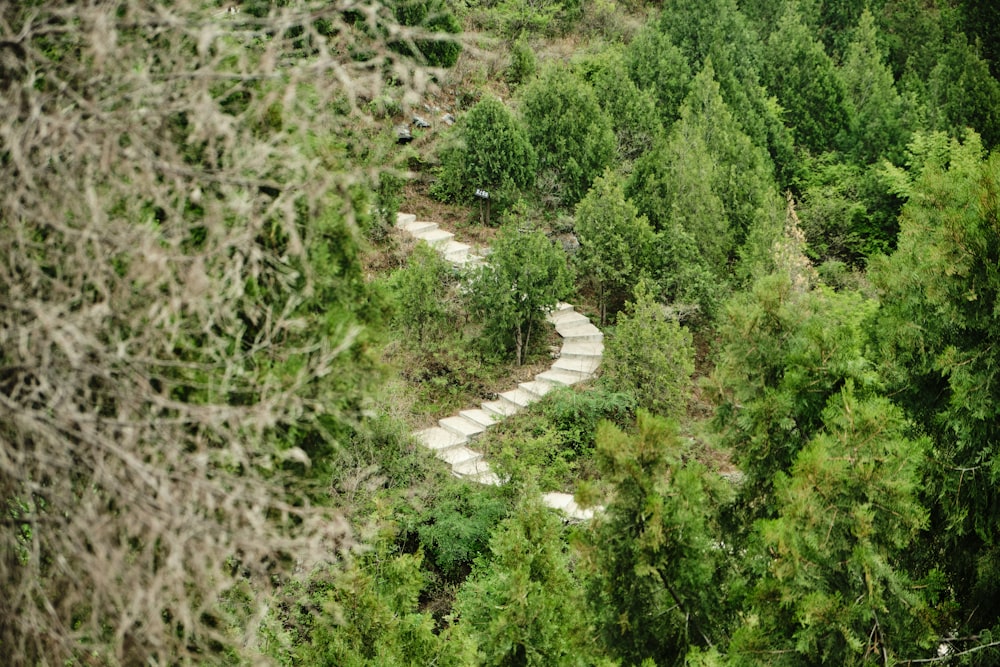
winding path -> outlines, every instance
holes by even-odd
[[[603,352],[603,334],[587,317],[575,311],[573,305],[561,303],[547,316],[563,340],[559,356],[550,369],[535,376],[533,381],[520,383],[516,388],[500,394],[497,400],[485,402],[478,407],[460,411],[457,415],[440,419],[437,426],[415,432],[414,436],[450,466],[456,476],[485,484],[498,485],[501,481],[480,452],[472,448],[476,439],[486,430],[507,416],[514,414],[538,400],[554,387],[572,385],[592,378],[600,366]],[[434,247],[445,259],[457,265],[476,265],[483,261],[482,256],[475,254],[471,246],[454,240],[454,234],[440,228],[437,223],[418,221],[414,214],[398,213],[396,227]],[[543,500],[547,506],[560,510],[573,520],[590,520],[594,510],[580,508],[569,493],[550,492],[543,495]]]

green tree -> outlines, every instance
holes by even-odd
[[[594,185],[576,208],[575,231],[581,245],[575,258],[581,276],[586,276],[597,288],[602,324],[606,322],[609,302],[614,307],[620,303],[642,275],[648,274],[654,235],[646,219],[637,215],[635,207],[626,199],[618,176],[609,170],[595,180]]]
[[[870,164],[885,158],[898,165],[914,122],[914,108],[909,108],[895,88],[893,75],[878,44],[878,33],[873,15],[866,9],[862,14],[838,73],[844,87],[846,104],[850,114],[850,128],[846,148],[859,164]]]
[[[895,399],[934,440],[934,451],[926,472],[924,491],[936,543],[927,545],[925,569],[941,568],[958,604],[951,621],[963,636],[997,625],[1000,620],[1000,579],[995,565],[1000,550],[996,509],[1000,501],[997,491],[1000,433],[1000,356],[994,342],[1000,334],[997,305],[1000,294],[1000,155],[983,156],[982,145],[974,133],[961,142],[940,134],[917,134],[910,148],[909,169],[890,172],[898,192],[908,200],[901,215],[899,245],[892,256],[876,263],[869,274],[884,296],[874,328],[882,372]]]
[[[732,297],[719,327],[721,348],[710,384],[717,404],[715,422],[724,444],[732,449],[734,460],[747,477],[743,487],[744,499],[754,512],[772,512],[770,501],[776,473],[788,471],[804,446],[822,426],[822,414],[831,396],[836,395],[847,380],[853,380],[859,392],[870,390],[877,378],[864,356],[865,322],[878,304],[852,292],[835,293],[824,287],[811,289],[796,283],[788,273],[778,273],[758,280],[750,292]]]
[[[479,648],[479,665],[562,666],[596,664],[600,657],[594,656],[582,586],[573,573],[569,554],[563,539],[559,517],[529,494],[512,515],[497,527],[490,540],[489,553],[479,558],[473,571],[456,595],[453,622],[459,632],[472,636]]]
[[[571,289],[571,279],[564,252],[538,231],[523,231],[509,226],[503,229],[494,243],[486,264],[473,277],[469,294],[471,308],[483,321],[483,334],[490,350],[500,353],[513,352],[517,365],[524,363],[534,336],[544,324],[544,318]]]
[[[719,502],[718,490],[704,467],[691,459],[676,434],[676,424],[640,410],[635,434],[626,434],[605,421],[597,429],[597,462],[602,478],[614,484],[614,498],[594,520],[585,565],[589,567],[588,599],[596,616],[601,637],[609,652],[632,665],[651,658],[656,665],[681,664],[690,646],[711,647],[725,637],[723,605],[718,604],[722,551],[713,547],[712,515]]]
[[[618,157],[623,160],[633,160],[647,150],[663,131],[660,116],[663,106],[658,108],[656,98],[650,90],[639,88],[629,76],[622,53],[617,50],[612,50],[584,64],[592,71],[586,74],[602,109],[611,121],[617,139]]]
[[[967,42],[963,33],[952,38],[938,57],[937,64],[931,72],[928,81],[928,107],[932,129],[945,131],[957,137],[967,128],[974,128],[987,148],[994,148],[1000,141],[1000,83],[991,75],[988,65]]]
[[[742,131],[722,97],[710,61],[691,84],[677,121],[668,137],[637,161],[625,191],[660,234],[658,253],[662,263],[658,278],[670,297],[676,299],[682,294],[690,295],[710,314],[718,285],[730,281],[732,266],[754,227],[770,220],[768,209],[773,207],[774,187],[768,158]]]
[[[551,173],[555,180],[555,195],[561,203],[571,206],[577,203],[586,193],[592,182],[610,164],[615,152],[616,141],[611,122],[601,109],[593,90],[569,69],[551,65],[534,81],[524,88],[522,110],[527,136],[539,155],[539,171]]]
[[[691,72],[703,71],[710,59],[724,100],[738,121],[741,131],[751,139],[752,143],[770,155],[784,184],[789,183],[794,173],[794,158],[791,135],[781,119],[781,110],[761,84],[761,53],[763,49],[760,37],[734,0],[667,0],[659,19],[659,30],[684,53]]]
[[[492,207],[496,213],[501,213],[520,197],[521,191],[532,186],[535,180],[537,158],[536,153],[518,122],[501,101],[487,97],[475,105],[457,127],[457,141],[441,152],[442,165],[440,177],[433,189],[434,194],[445,201],[471,202],[477,189],[485,190],[490,194]]]
[[[451,266],[436,250],[422,242],[417,245],[409,259],[406,267],[394,273],[390,279],[389,286],[395,298],[395,320],[404,327],[410,335],[416,335],[418,346],[423,347],[427,334],[433,334],[434,330],[443,323],[448,313],[448,309],[446,301],[450,283],[454,281],[455,273]]]
[[[625,61],[631,78],[640,90],[649,91],[654,97],[661,121],[664,126],[669,126],[677,119],[680,105],[687,93],[687,86],[692,76],[691,68],[684,55],[679,48],[672,44],[668,35],[659,30],[655,25],[647,24],[627,46],[625,52]]]
[[[845,92],[832,61],[793,5],[789,5],[779,20],[777,29],[770,35],[763,53],[761,73],[763,81],[769,92],[775,96],[786,112],[785,118],[793,132],[796,145],[815,155],[838,148],[847,128],[845,121],[848,117],[845,106]]]
[[[691,377],[694,371],[694,351],[691,333],[666,312],[666,307],[657,302],[643,281],[636,286],[634,302],[628,304],[626,312],[620,314],[614,333],[607,341],[603,359],[602,382],[613,390],[631,394],[636,398],[640,407],[662,416],[678,418],[684,415],[691,387]]]
[[[451,67],[456,63],[462,49],[460,41],[456,38],[441,38],[444,34],[458,35],[461,31],[461,25],[442,0],[394,0],[393,7],[396,18],[401,26],[415,27],[421,30],[404,40],[392,43],[392,47],[401,53],[415,57],[432,67]]]
[[[775,517],[756,524],[756,553],[747,558],[755,585],[745,622],[731,645],[732,664],[757,665],[765,654],[770,665],[836,664],[841,665],[890,664],[934,646],[927,624],[926,605],[916,584],[903,567],[906,554],[927,522],[927,512],[918,500],[922,464],[929,450],[928,440],[907,438],[910,427],[900,409],[883,398],[858,399],[849,380],[823,411],[822,426],[798,454],[788,472],[777,474],[775,488]]]
[[[263,633],[267,636],[268,655],[282,665],[335,665],[347,667],[378,666],[382,667],[427,665],[432,664],[455,667],[471,664],[475,657],[475,645],[449,630],[440,631],[430,613],[420,611],[420,599],[427,589],[430,577],[423,565],[423,552],[400,553],[387,535],[381,535],[373,549],[364,555],[350,558],[345,566],[314,571],[304,578],[286,583],[275,609],[265,621]]]

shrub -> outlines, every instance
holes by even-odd
[[[432,193],[441,200],[455,202],[471,202],[476,188],[490,192],[491,206],[495,212],[500,213],[516,200],[521,190],[533,185],[537,160],[535,152],[515,118],[499,100],[487,97],[473,107],[458,128],[458,141],[441,151],[442,168]]]
[[[667,417],[676,417],[683,413],[686,406],[694,363],[693,341],[690,332],[674,320],[667,317],[664,307],[656,301],[643,280],[636,289],[635,301],[629,304],[625,313],[620,314],[614,335],[607,341],[604,356],[603,382],[609,389],[628,393],[635,397],[640,407]]]

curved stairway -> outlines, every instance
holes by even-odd
[[[563,340],[559,356],[550,369],[535,376],[533,381],[521,383],[515,388],[499,395],[498,399],[439,420],[437,426],[415,432],[414,436],[440,459],[448,463],[456,476],[486,484],[500,484],[501,480],[478,451],[473,448],[474,441],[487,429],[502,419],[519,411],[538,400],[554,387],[572,385],[592,378],[600,366],[603,350],[603,334],[587,317],[575,311],[572,305],[561,302],[548,317]],[[434,222],[418,221],[414,214],[398,213],[396,227],[434,247],[445,259],[457,265],[479,265],[484,260],[469,245],[456,241],[453,234],[442,229]],[[543,495],[544,504],[561,511],[571,520],[589,520],[593,515],[593,510],[578,507],[571,494],[552,492]]]

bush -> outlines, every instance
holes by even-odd
[[[433,563],[445,576],[453,581],[459,581],[468,573],[475,558],[485,552],[493,528],[509,514],[509,506],[496,487],[470,484],[456,481],[450,488],[446,489],[423,516],[417,532],[420,543]]]
[[[635,302],[629,304],[625,313],[620,314],[614,335],[607,340],[604,356],[603,383],[612,390],[629,393],[637,399],[638,406],[666,417],[679,417],[686,407],[694,364],[693,340],[690,332],[674,320],[667,317],[664,307],[656,301],[643,280],[636,288]]]
[[[428,33],[440,33],[457,34],[461,32],[461,25],[441,0],[402,0],[396,4],[394,12],[399,23],[405,26],[420,27]],[[424,58],[427,65],[434,67],[450,67],[454,65],[461,51],[461,46],[458,41],[446,39],[416,39],[412,42],[417,52],[406,42],[394,42],[391,46],[400,53]]]
[[[586,391],[578,391],[568,387],[555,390],[546,395],[539,405],[540,412],[554,426],[563,447],[570,449],[579,454],[594,447],[597,424],[603,420],[608,420],[623,428],[634,418],[635,398],[630,394],[610,391],[605,388],[597,388]]]
[[[445,148],[440,155],[442,163],[438,181],[431,192],[442,201],[459,202],[472,202],[475,189],[483,189],[490,193],[492,211],[499,214],[518,198],[521,190],[533,185],[537,160],[535,152],[523,131],[513,116],[499,100],[487,97],[473,107],[458,128],[458,141]]]
[[[505,78],[509,84],[516,85],[525,82],[535,74],[537,69],[537,60],[534,51],[523,32],[514,43],[511,50],[511,61],[505,73]]]

